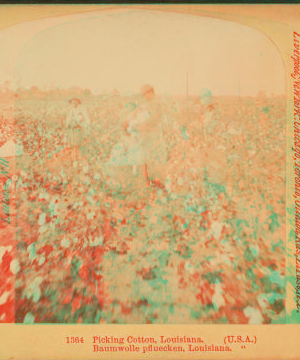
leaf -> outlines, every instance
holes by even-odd
[[[257,244],[255,245],[250,246],[250,250],[253,256],[253,257],[257,257],[259,254],[259,247]]]
[[[35,303],[38,302],[41,296],[41,291],[39,287],[37,286],[33,288],[33,293],[32,298]]]
[[[29,259],[33,259],[36,253],[36,251],[35,247],[36,243],[32,243],[32,244],[28,246],[27,251],[29,254]]]
[[[72,303],[72,314],[79,309],[80,309],[82,300],[82,294],[77,295],[73,300]]]
[[[34,302],[36,302],[40,299],[41,293],[41,291],[38,285],[34,284],[30,284],[29,286],[25,288],[24,292],[24,296],[28,299],[32,298]]]
[[[76,257],[75,255],[71,262],[71,274],[73,278],[77,277],[81,263],[80,259],[76,258]]]
[[[285,280],[284,276],[282,276],[276,271],[272,271],[271,269],[268,276],[271,282],[277,284],[281,287],[283,288],[285,285]]]
[[[170,314],[174,314],[174,305],[172,304],[170,305],[169,305],[168,309]]]
[[[23,321],[23,323],[28,325],[29,324],[33,324],[35,319],[34,315],[30,312],[28,313],[27,313]]]

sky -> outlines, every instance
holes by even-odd
[[[15,87],[26,87],[37,86],[42,89],[56,86],[66,88],[77,86],[90,89],[96,94],[117,89],[123,93],[137,93],[143,84],[148,83],[154,86],[156,92],[160,94],[184,95],[187,91],[187,77],[189,94],[198,94],[202,88],[210,88],[215,95],[239,95],[243,96],[256,95],[260,90],[270,94],[280,95],[285,93],[285,72],[281,57],[276,47],[265,35],[254,29],[232,22],[204,17],[154,11],[122,9],[122,12],[99,12],[71,15],[27,22],[6,29],[0,32],[0,83],[6,80],[12,80]]]

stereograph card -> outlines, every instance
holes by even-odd
[[[299,355],[300,259],[300,23],[300,6],[294,5],[123,5],[1,5],[0,16],[0,234],[0,359],[215,359],[297,359]]]

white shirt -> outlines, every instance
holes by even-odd
[[[87,111],[85,107],[81,105],[76,106],[78,107],[72,107],[67,116],[66,120],[66,124],[76,126],[76,125],[85,126],[89,125],[91,122]]]
[[[133,132],[137,130],[135,130],[136,126],[137,126],[141,124],[147,120],[148,120],[149,116],[150,116],[148,111],[146,110],[139,112],[137,116],[134,118],[129,120],[128,132],[132,133]]]

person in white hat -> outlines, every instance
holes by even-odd
[[[208,140],[209,136],[213,131],[213,126],[212,121],[214,113],[214,105],[212,93],[209,89],[205,88],[204,88],[200,90],[199,98],[201,103],[203,107],[203,128],[204,142],[206,143]]]
[[[80,148],[84,141],[87,129],[91,122],[87,111],[85,107],[83,106],[81,101],[77,98],[73,98],[68,101],[72,106],[67,116],[66,121],[66,125],[69,130],[68,133],[68,141],[70,146],[73,150],[73,161],[75,161],[75,150]]]
[[[146,176],[151,183],[157,187],[164,189],[165,187],[165,171],[167,163],[167,153],[164,135],[161,107],[156,97],[153,86],[148,85],[143,85],[141,89],[142,100],[141,109],[139,116],[143,119],[137,127],[140,139],[144,149],[145,155]]]

